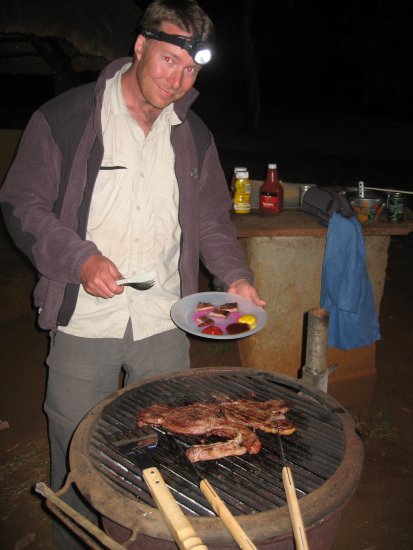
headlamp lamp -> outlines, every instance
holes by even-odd
[[[175,45],[187,51],[197,64],[204,65],[210,61],[211,57],[211,49],[209,45],[201,41],[199,36],[191,38],[183,37],[179,35],[164,33],[166,32],[154,32],[147,30],[143,30],[142,33],[146,38],[157,40]]]

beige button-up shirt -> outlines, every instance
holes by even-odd
[[[112,260],[124,277],[141,272],[155,270],[157,283],[148,291],[138,291],[126,286],[124,292],[108,300],[88,295],[81,285],[75,312],[68,326],[58,328],[65,332],[77,336],[93,338],[122,338],[129,318],[132,322],[134,340],[139,340],[175,327],[170,318],[170,308],[180,297],[180,282],[178,268],[181,232],[178,217],[179,192],[174,169],[174,154],[170,140],[171,126],[181,122],[174,111],[172,105],[163,110],[146,137],[138,123],[130,116],[123,98],[121,86],[121,75],[129,66],[128,64],[108,82],[105,90],[102,113],[102,122],[104,145],[104,156],[101,169],[94,188],[87,230],[87,239],[96,243],[103,255]]]

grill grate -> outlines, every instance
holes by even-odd
[[[134,388],[118,397],[104,408],[93,430],[89,450],[94,466],[120,491],[137,498],[151,506],[155,506],[137,467],[121,455],[108,441],[115,434],[136,429],[137,411],[156,402],[164,402],[173,406],[181,406],[197,401],[212,402],[227,397],[235,399],[253,396],[259,401],[284,398],[291,408],[287,415],[297,427],[297,432],[289,436],[282,436],[285,458],[292,470],[299,498],[307,495],[325,483],[341,464],[345,447],[345,434],[338,414],[310,392],[294,382],[281,381],[271,373],[260,372],[251,376],[239,372],[233,373],[210,373],[206,376],[195,377],[179,376],[164,380],[153,382]],[[262,450],[256,455],[244,455],[197,463],[198,473],[208,479],[234,515],[262,512],[286,504],[281,474],[280,454],[277,439],[274,435],[256,431],[262,443]],[[212,510],[200,491],[189,464],[178,460],[176,453],[172,452],[167,438],[159,430],[159,443],[153,458],[176,499],[188,514],[203,516],[214,516]],[[197,438],[178,436],[177,440],[185,446],[200,442]]]

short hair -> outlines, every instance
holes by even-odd
[[[199,36],[202,42],[211,43],[213,40],[215,32],[214,25],[209,17],[198,4],[196,0],[153,0],[148,6],[145,11],[140,22],[140,31],[147,30],[154,32],[160,31],[163,23],[166,22],[172,23],[194,36]]]

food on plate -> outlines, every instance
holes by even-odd
[[[210,311],[209,314],[209,315],[213,317],[224,318],[224,319],[228,317],[230,314],[230,312],[220,307],[216,307]]]
[[[196,323],[201,327],[203,327],[216,324],[215,323],[214,320],[206,316],[201,316],[196,319]]]
[[[148,426],[157,426],[176,434],[188,436],[202,436],[204,440],[199,444],[192,445],[187,449],[186,454],[191,462],[216,459],[228,456],[236,456],[246,454],[258,454],[261,449],[261,442],[255,430],[259,430],[269,433],[285,435],[290,435],[296,431],[296,426],[284,415],[289,411],[289,407],[283,399],[277,399],[260,402],[253,399],[241,399],[233,400],[229,398],[218,402],[209,403],[197,402],[183,406],[172,406],[162,403],[156,403],[138,412],[137,423],[139,427]],[[226,441],[205,443],[205,439],[209,436],[220,437]]]
[[[192,318],[195,324],[201,329],[201,333],[212,336],[221,336],[225,334],[225,326],[238,320],[239,315],[237,302],[229,302],[222,305],[218,305],[203,301],[197,302],[197,304]],[[212,326],[216,326],[216,329],[212,329],[207,331],[203,329]]]
[[[203,334],[218,335],[216,336],[223,335],[223,332],[221,328],[217,326],[213,325],[210,325],[203,329],[202,332]]]
[[[250,326],[246,323],[242,323],[238,322],[237,323],[233,323],[228,325],[226,328],[226,332],[231,335],[239,334],[250,330]]]
[[[253,315],[240,311],[238,302],[227,302],[223,304],[218,304],[207,301],[198,301],[192,315],[192,320],[199,328],[202,334],[213,336],[221,336],[226,335],[235,336],[249,331],[257,327],[257,318]],[[210,326],[214,326],[219,328],[220,330],[213,329],[203,330]]]
[[[256,327],[256,317],[250,314],[248,314],[240,317],[238,320],[239,323],[244,323],[248,324],[251,329]]]
[[[197,311],[206,311],[211,310],[214,308],[213,304],[212,304],[208,302],[198,302],[198,303],[195,309]]]
[[[226,303],[218,307],[220,308],[220,309],[228,311],[232,313],[238,311],[238,304],[237,302],[234,302],[230,303]]]

